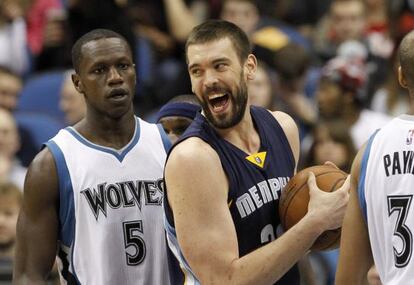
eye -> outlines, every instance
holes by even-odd
[[[101,74],[105,72],[106,71],[106,67],[104,66],[99,66],[95,68],[91,71],[95,74]]]
[[[222,63],[217,63],[219,64],[216,64],[215,68],[217,69],[215,70],[224,71],[227,65],[228,64]]]
[[[197,68],[194,68],[190,70],[191,75],[192,75],[196,77],[201,75],[201,70]]]
[[[127,70],[131,65],[126,63],[120,63],[117,65],[118,69],[123,70]]]

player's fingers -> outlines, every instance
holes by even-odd
[[[314,174],[313,172],[309,172],[307,182],[308,186],[310,190],[311,191],[318,188],[316,183],[316,179]]]
[[[350,187],[350,180],[351,176],[349,175],[348,175],[344,183],[338,190],[339,191],[344,191],[349,193]]]
[[[323,164],[326,165],[331,166],[337,169],[339,169],[334,163],[330,161],[327,161]]]

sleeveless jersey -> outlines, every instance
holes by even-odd
[[[136,117],[134,135],[130,142],[121,150],[100,146],[92,143],[71,127],[62,130],[46,144],[53,155],[58,173],[60,202],[59,207],[59,270],[64,284],[161,284],[169,284],[166,243],[163,225],[163,214],[162,201],[164,184],[163,179],[163,170],[166,157],[166,149],[170,144],[163,130]]]
[[[358,188],[360,205],[368,227],[369,236],[373,257],[378,271],[383,284],[414,284],[414,259],[412,261],[414,221],[414,207],[413,203],[414,185],[414,116],[403,115],[394,119],[372,136],[368,142],[362,158],[360,176]]]
[[[295,163],[291,148],[283,130],[271,113],[265,109],[252,106],[250,110],[255,126],[260,138],[261,144],[259,152],[254,155],[248,155],[237,147],[223,139],[219,136],[199,112],[194,121],[180,139],[178,143],[190,137],[198,137],[208,143],[219,155],[223,169],[229,181],[229,189],[228,200],[229,208],[236,230],[240,257],[249,253],[273,240],[277,237],[276,231],[280,223],[278,211],[279,198],[282,190],[294,173]],[[169,249],[169,262],[171,278],[174,284],[200,284],[193,274],[180,249],[177,241],[172,212],[167,199],[167,188],[164,198],[164,205],[166,217],[165,224]],[[299,275],[296,265],[276,284],[299,284]]]

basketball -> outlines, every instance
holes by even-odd
[[[307,182],[309,172],[315,173],[316,183],[320,189],[326,192],[331,192],[336,190],[342,186],[346,179],[348,174],[330,165],[321,165],[319,166],[313,166],[302,170],[292,177],[283,190],[279,203],[279,213],[283,229],[287,230],[297,223],[301,219],[304,217],[307,212],[309,200],[309,190]],[[319,236],[311,248],[311,250],[321,251],[322,250],[328,250],[336,248],[339,246],[340,240],[341,228],[326,231]]]

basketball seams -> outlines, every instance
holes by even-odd
[[[284,207],[282,213],[283,220],[281,220],[283,228],[286,224],[286,220],[287,216],[286,213],[289,208],[291,203],[293,199],[299,191],[303,189],[306,184],[307,186],[307,179],[306,181],[299,186],[299,187],[294,190],[291,190],[287,189],[282,193],[286,195],[288,195],[282,200],[287,201],[283,203],[282,207]],[[338,169],[334,169],[334,170],[321,173],[315,174],[315,178],[317,178],[321,176],[329,174],[336,173],[344,174],[343,171],[342,171]],[[330,190],[331,193],[335,188],[335,186],[341,181],[346,180],[346,176],[345,178],[340,178],[335,182],[334,186]],[[313,171],[310,168],[309,172]]]
[[[308,210],[303,208],[305,207],[306,193],[301,191],[307,186],[307,182],[308,172],[313,172],[315,175],[316,181],[319,187],[322,187],[321,191],[332,192],[338,189],[347,178],[348,174],[339,169],[333,168],[330,166],[315,166],[307,168],[307,172],[301,173],[297,173],[291,179],[284,189],[280,198],[279,205],[279,214],[281,223],[284,229],[289,228],[296,224],[295,220],[299,220]],[[327,230],[317,238],[311,248],[311,250],[329,250],[337,247],[338,241],[340,241],[340,228],[332,230]],[[333,175],[333,177],[324,178],[323,175]],[[299,207],[297,211],[291,207]],[[292,225],[287,225],[288,220]],[[297,181],[304,181],[301,183],[297,183]],[[295,199],[296,195],[301,195]],[[320,238],[324,235],[323,239]]]

